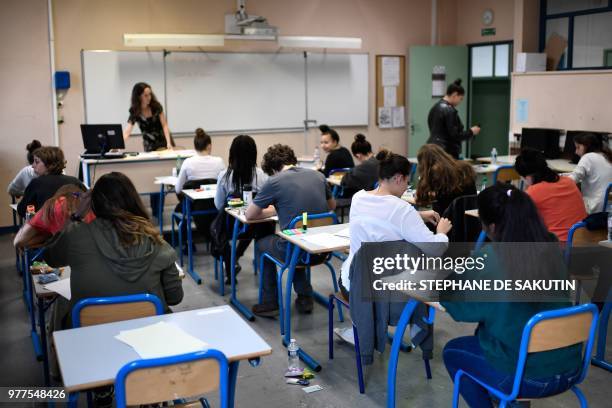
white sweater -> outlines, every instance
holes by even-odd
[[[583,155],[573,172],[567,175],[577,183],[581,183],[581,189],[586,210],[588,214],[599,212],[608,210],[603,208],[604,195],[608,184],[612,182],[612,164],[608,161],[604,155],[600,153],[591,152]]]
[[[430,231],[422,219],[418,211],[414,209],[412,205],[397,197],[391,195],[379,196],[361,190],[353,196],[350,211],[350,221],[349,225],[350,237],[350,251],[347,260],[343,263],[341,274],[342,284],[348,291],[350,287],[349,276],[350,265],[352,258],[363,242],[379,242],[403,240],[415,244],[428,256],[440,256],[446,249],[447,245],[427,245],[427,243],[448,243],[448,237],[444,234],[435,234]]]
[[[8,186],[7,191],[10,194],[14,196],[22,196],[26,188],[33,179],[37,177],[32,166],[28,165],[20,170],[15,177]]]
[[[225,167],[222,159],[219,157],[208,155],[201,155],[197,154],[188,158],[183,162],[178,176],[178,180],[175,189],[177,193],[181,192],[185,183],[190,180],[207,179],[217,179],[220,172],[224,170]]]

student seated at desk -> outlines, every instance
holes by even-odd
[[[470,164],[461,160],[456,160],[441,147],[435,144],[425,144],[419,150],[417,155],[419,180],[417,185],[416,198],[417,205],[422,206],[432,205],[433,210],[442,215],[453,201],[457,198],[466,195],[476,195],[476,187],[475,182],[476,176],[475,172]]]
[[[523,330],[528,320],[538,312],[571,306],[569,302],[494,302],[457,301],[440,303],[455,321],[479,323],[475,335],[456,338],[447,343],[443,352],[444,363],[452,381],[459,368],[489,385],[508,392],[512,388]],[[527,194],[510,185],[498,184],[486,189],[478,195],[478,208],[484,231],[493,242],[557,242],[556,237],[548,231],[542,221],[534,204]],[[581,360],[581,344],[561,349],[529,354],[519,396],[523,398],[542,397],[559,393],[567,389],[576,379]],[[499,276],[505,264],[516,270],[517,257],[497,253],[486,247],[482,249],[488,256],[485,268],[480,272],[474,270],[469,280],[488,279],[504,279]],[[470,407],[493,407],[492,399],[487,390],[464,375],[460,389],[461,394]],[[563,264],[560,250],[558,263]],[[494,265],[489,262],[494,259],[500,259]]]
[[[359,164],[343,176],[341,183],[344,197],[351,197],[357,192],[361,190],[372,190],[375,184],[378,180],[378,161],[373,153],[371,144],[367,141],[365,136],[361,134],[357,134],[354,141],[351,146],[351,150],[354,157],[358,160]]]
[[[19,197],[23,196],[25,189],[29,184],[37,175],[32,167],[34,159],[33,152],[42,146],[38,140],[34,140],[26,146],[27,154],[27,160],[29,164],[21,169],[9,184],[7,190],[9,194],[15,197]]]
[[[206,179],[216,179],[225,167],[222,158],[211,155],[212,143],[211,138],[203,129],[199,128],[195,130],[195,136],[193,142],[196,155],[188,158],[182,163],[175,188],[177,194],[181,194],[184,184],[188,181]]]
[[[354,168],[354,163],[350,153],[346,148],[340,145],[340,139],[338,133],[333,129],[326,125],[320,125],[319,129],[321,133],[320,145],[322,149],[327,155],[325,162],[322,168],[320,169],[326,177],[329,177],[331,170],[346,168]]]
[[[527,187],[526,192],[533,201],[548,230],[556,234],[560,241],[567,241],[568,231],[574,224],[583,220],[587,215],[581,194],[573,180],[568,177],[560,176],[549,168],[543,153],[535,149],[525,148],[517,157],[515,163],[516,170],[524,180]]]
[[[95,218],[95,216],[89,207],[89,200],[90,196],[83,185],[68,184],[60,187],[53,197],[46,201],[42,208],[37,212],[33,218],[20,229],[15,238],[14,243],[15,247],[21,248],[26,247],[37,247],[42,245],[48,239],[52,236],[60,232],[71,219],[76,220],[81,220],[86,223],[92,222]]]
[[[123,173],[114,172],[103,175],[96,183],[91,194],[91,207],[96,219],[90,223],[72,222],[67,225],[64,230],[50,241],[45,252],[45,259],[49,265],[56,267],[68,265],[71,267],[71,301],[59,298],[55,308],[53,322],[55,329],[67,328],[71,327],[70,313],[75,303],[85,298],[147,293],[158,296],[167,311],[169,305],[179,304],[183,297],[182,283],[175,263],[177,259],[175,251],[159,234],[159,230],[151,224],[140,197],[131,181]]]
[[[592,133],[581,133],[574,136],[575,153],[581,157],[574,171],[568,175],[575,183],[579,183],[587,213],[591,214],[603,211],[608,211],[603,206],[604,195],[607,187],[612,180],[612,151],[602,142],[601,138]]]
[[[243,198],[243,188],[248,185],[255,196],[269,177],[257,166],[257,147],[253,138],[247,135],[240,135],[234,138],[230,147],[228,168],[220,173],[217,180],[217,188],[215,198],[215,206],[219,211],[223,211],[226,206],[228,197]],[[236,262],[235,267],[236,274],[240,273],[241,267],[238,262],[239,258],[243,256],[252,239],[260,229],[260,224],[255,224],[250,227],[248,231],[248,237],[240,236],[236,250]],[[225,245],[224,250],[224,257],[226,277],[226,284],[231,284],[231,271],[230,267],[231,255],[229,245]],[[230,232],[227,236],[232,236]]]
[[[32,166],[35,172],[38,177],[32,180],[25,190],[23,198],[19,203],[17,209],[20,216],[24,217],[28,205],[34,205],[35,210],[39,210],[48,199],[53,196],[60,187],[67,184],[81,185],[80,181],[74,177],[68,176],[62,174],[66,163],[63,152],[60,148],[52,146],[45,146],[37,149],[33,152],[34,161]]]
[[[263,158],[262,168],[270,177],[247,209],[246,214],[247,220],[265,218],[277,214],[281,230],[286,229],[292,220],[303,213],[316,214],[334,210],[336,205],[324,176],[319,172],[313,170],[297,167],[297,159],[292,149],[287,145],[276,144],[268,149]],[[263,298],[262,303],[254,305],[252,309],[254,314],[266,317],[272,317],[278,315],[276,265],[266,259],[263,269]],[[295,303],[299,313],[310,313],[313,308],[313,291],[304,268],[298,268],[295,273],[293,284],[298,296]],[[260,254],[266,252],[279,259],[284,260],[288,242],[275,234],[271,234],[256,240],[257,249]],[[311,263],[316,263],[315,256],[311,256]]]
[[[348,258],[344,261],[339,282],[342,293],[347,299],[350,290],[349,271],[352,258],[364,242],[378,242],[404,240],[415,244],[429,255],[441,255],[429,252],[433,250],[446,249],[446,245],[427,246],[426,243],[447,243],[448,239],[446,235],[453,226],[448,219],[442,218],[434,211],[416,211],[412,205],[401,199],[407,187],[410,175],[411,164],[405,157],[382,149],[375,157],[379,161],[378,170],[379,183],[377,188],[371,191],[360,191],[353,196],[350,214],[350,250]],[[436,233],[431,232],[427,227],[425,221],[436,225]]]

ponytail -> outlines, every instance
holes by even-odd
[[[372,148],[371,144],[367,141],[365,136],[362,134],[356,134],[354,140],[351,146],[351,150],[354,155],[361,154],[366,155],[372,153]]]
[[[465,89],[461,86],[462,81],[461,79],[457,79],[447,87],[446,95],[450,97],[453,93],[457,93],[459,95],[465,95]]]
[[[376,158],[379,162],[378,169],[378,175],[380,180],[386,180],[391,178],[397,174],[404,176],[410,175],[411,165],[409,161],[406,157],[393,153],[387,149],[382,149],[377,153]]]

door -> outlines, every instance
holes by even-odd
[[[416,157],[418,150],[429,139],[429,131],[427,120],[430,109],[441,97],[432,95],[432,75],[435,66],[444,66],[445,76],[444,92],[449,84],[459,77],[463,80],[463,85],[466,90],[466,100],[468,88],[468,48],[464,46],[415,46],[409,48],[409,70],[408,93],[409,124],[408,129],[408,157]],[[458,108],[462,123],[466,123],[467,105],[464,101]]]
[[[508,150],[508,141],[510,105],[510,80],[507,78],[490,78],[488,79],[474,79],[472,83],[470,103],[471,105],[471,122],[481,126],[481,130],[480,134],[472,139],[471,144],[470,155],[474,157],[490,156],[492,148],[495,147],[499,155],[507,154]]]

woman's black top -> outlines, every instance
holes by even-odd
[[[326,159],[323,171],[325,177],[328,177],[331,170],[346,168],[354,168],[354,162],[351,153],[345,147],[341,147],[334,150],[329,153]]]
[[[137,123],[142,134],[143,140],[143,147],[146,152],[167,148],[167,143],[164,134],[160,118],[160,114],[157,114],[147,118],[141,115],[130,117],[129,121],[132,123]]]
[[[368,191],[373,189],[375,184],[378,180],[378,160],[374,157],[372,157],[356,166],[342,178],[341,183],[343,190],[343,197],[352,197],[357,192],[363,189]]]
[[[448,153],[458,160],[461,149],[461,142],[470,139],[473,135],[471,129],[464,130],[464,128],[457,110],[453,106],[443,99],[440,99],[431,109],[428,116],[428,124],[430,132],[430,136],[427,142],[439,145]]]

